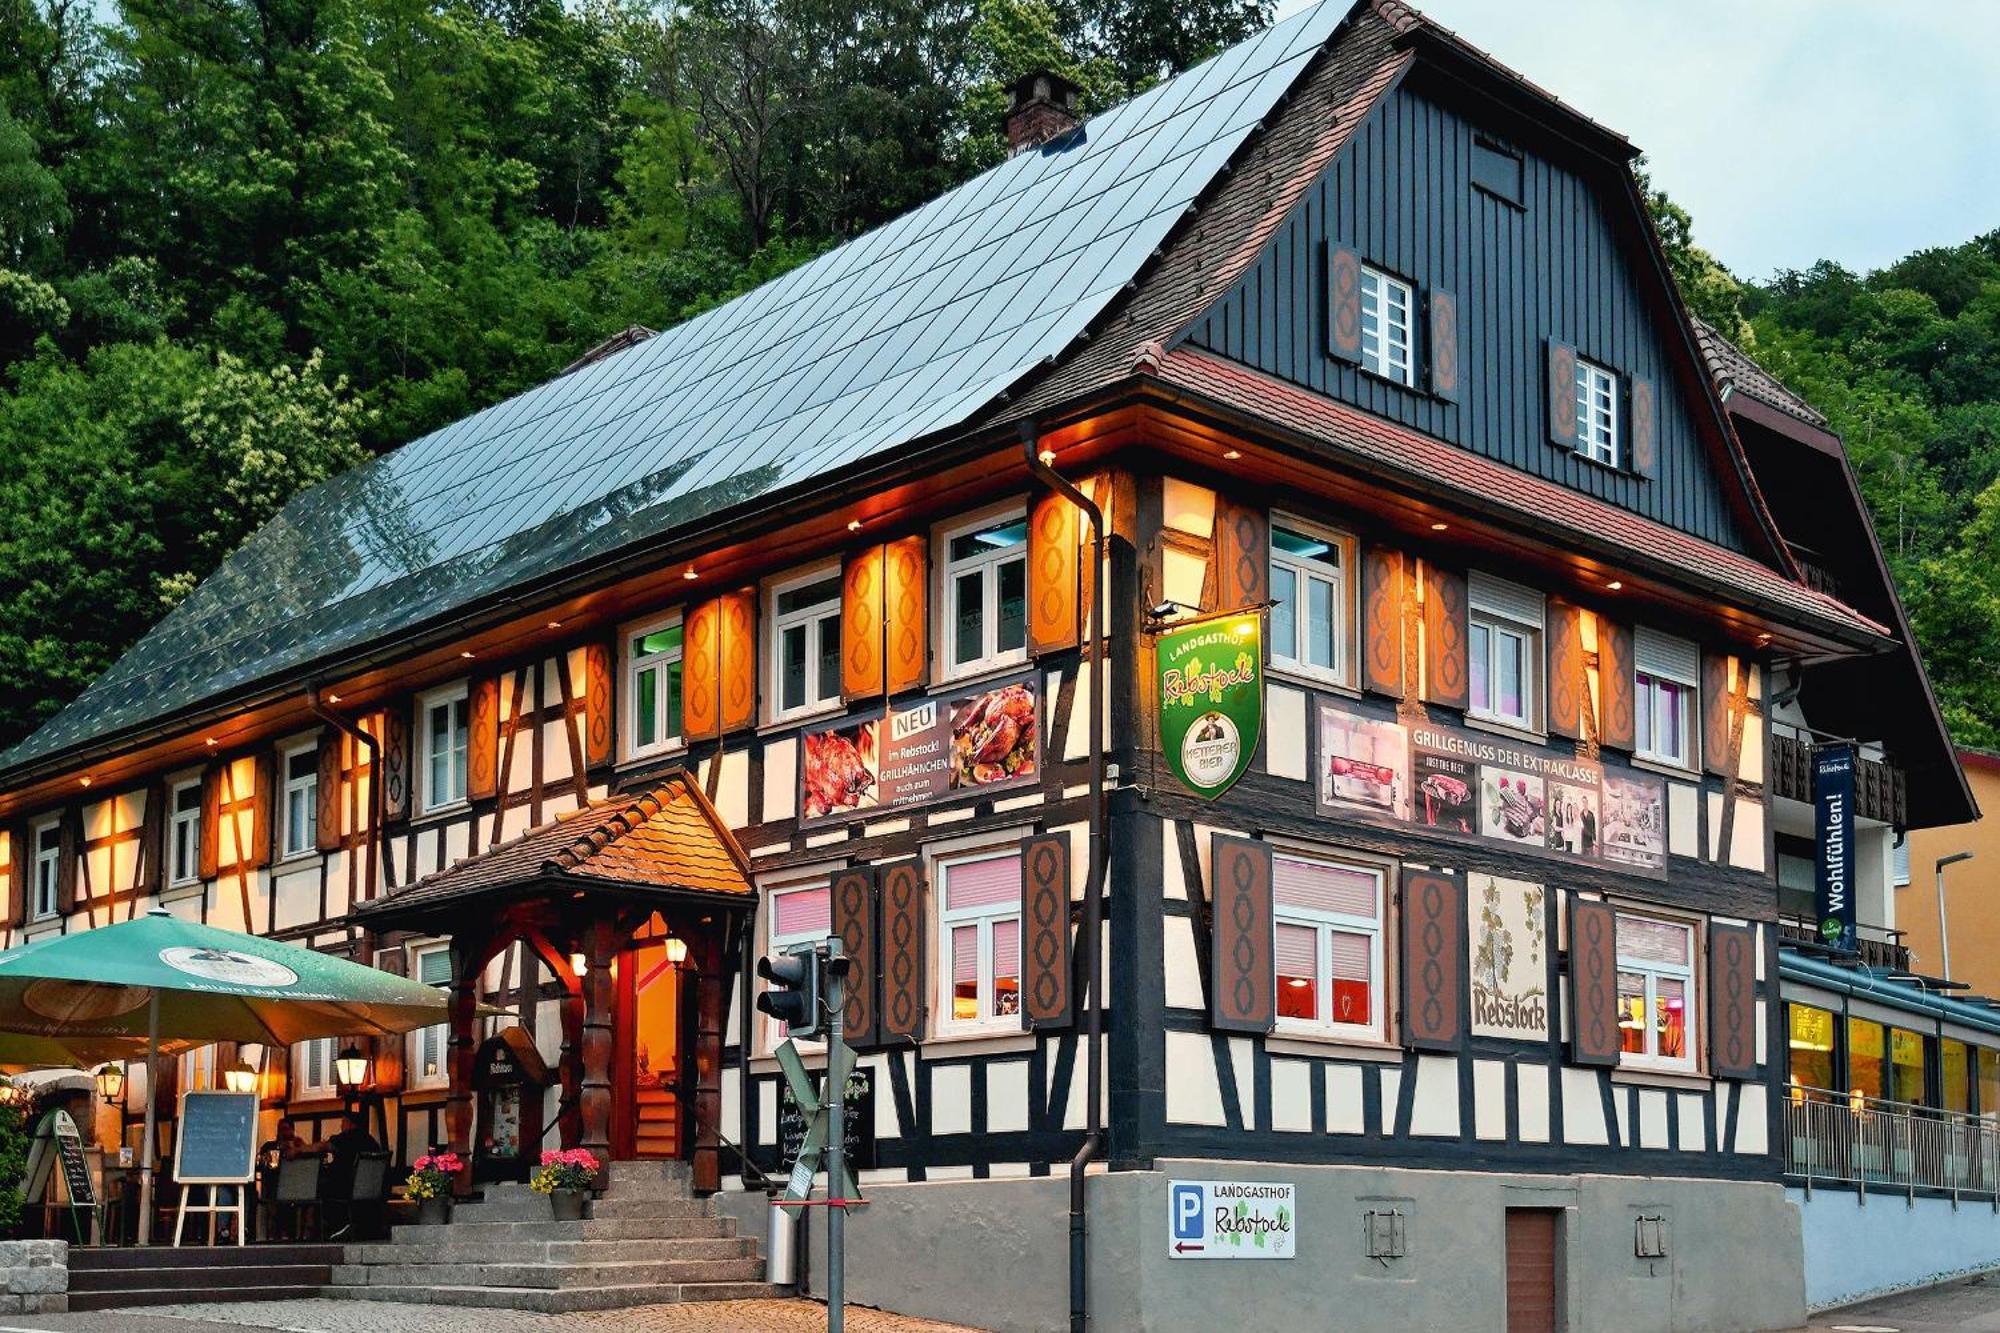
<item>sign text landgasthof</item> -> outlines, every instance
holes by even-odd
[[[1263,706],[1262,611],[1250,610],[1205,618],[1161,631],[1155,641],[1157,705],[1161,748],[1168,767],[1188,790],[1211,799],[1221,796],[1247,772],[1260,737]]]
[[[1290,1259],[1296,1256],[1298,1225],[1296,1190],[1294,1184],[1260,1181],[1174,1181],[1169,1182],[1168,1209],[1168,1254],[1172,1259]]]

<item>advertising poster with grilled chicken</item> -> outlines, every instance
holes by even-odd
[[[970,790],[1016,785],[1032,781],[1039,772],[1040,715],[1035,681],[1031,678],[981,686],[900,705],[884,716],[843,720],[804,735],[801,769],[801,820],[812,822],[928,803]]]
[[[1169,769],[1189,791],[1211,800],[1222,795],[1247,771],[1260,739],[1263,703],[1262,610],[1248,610],[1206,617],[1161,631],[1155,641],[1157,700],[1160,742]]]
[[[1320,697],[1318,711],[1315,804],[1322,814],[1356,813],[1437,832],[1650,874],[1663,873],[1666,862],[1664,830],[1665,783],[1638,772],[1606,772],[1602,765],[1545,747],[1467,729],[1431,724],[1410,725],[1369,715],[1343,700]]]

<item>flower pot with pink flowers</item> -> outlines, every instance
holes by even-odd
[[[448,1222],[450,1217],[452,1180],[464,1169],[464,1160],[452,1151],[421,1156],[417,1159],[405,1184],[405,1197],[418,1203],[418,1219],[421,1224],[432,1225]]]
[[[601,1166],[593,1154],[586,1149],[577,1148],[558,1151],[543,1151],[541,1165],[528,1182],[532,1190],[549,1196],[554,1218],[560,1221],[581,1220],[589,1189]]]

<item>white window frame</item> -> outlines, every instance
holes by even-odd
[[[1688,943],[1687,961],[1685,965],[1630,959],[1620,952],[1616,956],[1615,973],[1637,973],[1644,978],[1643,998],[1646,1021],[1643,1027],[1648,1051],[1643,1054],[1622,1051],[1619,1056],[1619,1067],[1677,1073],[1697,1073],[1701,1036],[1699,1021],[1702,999],[1697,988],[1700,969],[1699,932],[1692,921],[1619,908],[1614,918],[1614,949],[1617,921],[1632,920],[1684,930]],[[1658,1000],[1658,982],[1663,977],[1683,982],[1684,1057],[1676,1058],[1660,1056],[1653,1049],[1658,1035],[1652,1021]],[[1614,992],[1619,988],[1614,975]],[[1624,1019],[1621,1002],[1620,1022]]]
[[[215,1044],[207,1044],[185,1052],[179,1057],[179,1090],[183,1092],[213,1090],[221,1086],[217,1077],[216,1057],[217,1053]]]
[[[33,871],[32,921],[42,921],[56,919],[60,914],[62,855],[61,821],[60,817],[39,822],[31,827],[29,852]],[[52,830],[56,833],[54,845],[44,848],[43,843],[44,835]]]
[[[997,548],[955,561],[950,558],[951,544],[956,538],[985,529],[1026,520],[1026,506],[1017,504],[990,510],[940,529],[936,543],[937,557],[935,563],[940,572],[937,601],[943,678],[948,681],[993,672],[1024,663],[1030,659],[1027,644],[1027,605],[1031,595],[1027,557],[1031,538],[1025,538],[1018,548]],[[959,576],[976,571],[981,574],[982,622],[981,655],[966,661],[957,660],[957,605]],[[1015,559],[1021,563],[1023,584],[1023,646],[1004,650],[999,647],[999,567]]]
[[[822,876],[770,885],[764,890],[766,955],[774,957],[792,946],[815,942],[831,937],[830,908],[831,878]],[[805,931],[781,932],[777,929],[777,900],[790,893],[826,892],[829,902],[829,926],[827,933],[817,934]],[[761,1038],[764,1052],[771,1052],[788,1037],[782,1021],[773,1016],[759,1013],[762,1024]],[[801,1051],[810,1052],[823,1049],[824,1041],[800,1039],[795,1043]],[[771,990],[771,983],[764,982],[763,990]]]
[[[1546,599],[1543,593],[1475,571],[1468,579],[1468,622],[1466,639],[1468,655],[1476,651],[1474,629],[1486,630],[1486,674],[1489,702],[1485,707],[1478,706],[1470,696],[1471,666],[1468,662],[1468,717],[1527,732],[1541,732],[1543,715],[1543,637],[1546,626]],[[1511,637],[1521,642],[1522,715],[1510,715],[1499,710],[1492,702],[1497,696],[1499,650],[1503,639]]]
[[[1274,1018],[1274,1031],[1283,1034],[1379,1043],[1387,1040],[1387,906],[1389,899],[1389,874],[1385,867],[1368,861],[1280,846],[1273,853],[1274,861],[1283,860],[1317,863],[1372,876],[1376,885],[1376,915],[1373,921],[1344,913],[1280,904],[1273,898],[1273,930],[1279,925],[1303,926],[1317,931],[1315,982],[1323,1016],[1311,1020],[1289,1017]],[[1370,938],[1370,1024],[1341,1023],[1333,1018],[1332,934],[1362,934]]]
[[[1416,293],[1413,285],[1372,266],[1362,265],[1360,283],[1361,345],[1360,366],[1367,372],[1408,388],[1415,386],[1415,341]]]
[[[421,811],[426,814],[463,806],[468,803],[470,718],[468,682],[460,681],[423,694],[420,698],[420,752],[422,798]],[[436,791],[433,776],[434,710],[440,706],[447,706],[465,704],[466,726],[462,743],[454,736],[448,750],[448,773],[456,773],[458,790],[441,794]],[[456,709],[446,715],[455,718]]]
[[[1286,645],[1272,640],[1271,657],[1274,670],[1348,687],[1353,686],[1358,618],[1358,591],[1355,564],[1357,546],[1353,537],[1338,530],[1275,511],[1269,520],[1272,531],[1282,528],[1328,544],[1339,552],[1340,569],[1331,576],[1324,565],[1279,551],[1274,539],[1270,544],[1270,563],[1273,573],[1282,568],[1293,576],[1295,589],[1304,590],[1309,579],[1332,585],[1335,614],[1334,661],[1330,668],[1311,663],[1298,655],[1307,631],[1306,598],[1300,597],[1293,609],[1293,643]],[[1271,586],[1275,597],[1275,577]]]
[[[335,1064],[337,1053],[334,1037],[321,1037],[295,1043],[292,1047],[292,1084],[289,1101],[319,1100],[333,1097],[338,1094],[337,1074]],[[314,1081],[311,1076],[315,1050],[322,1055],[321,1075],[324,1081]]]
[[[779,722],[813,716],[841,708],[843,701],[839,679],[828,696],[818,694],[818,664],[825,645],[822,637],[831,630],[835,640],[833,647],[836,660],[841,656],[840,634],[845,595],[838,561],[790,574],[768,584],[765,591],[765,621],[768,627],[767,655],[768,661],[768,721]],[[803,703],[787,709],[784,705],[784,634],[790,629],[802,629],[806,639],[805,696]],[[784,594],[827,581],[831,577],[835,588],[831,599],[780,615],[778,604]]]
[[[197,778],[174,783],[167,788],[167,826],[164,862],[168,869],[168,887],[177,887],[199,883],[201,879],[201,842],[203,835],[203,802],[201,798],[201,780]],[[190,791],[195,792],[195,801],[190,809],[180,808],[181,795]],[[178,873],[185,836],[186,874]]]
[[[1017,966],[1024,973],[1027,946],[1022,893],[1018,893],[1010,910],[1004,904],[947,910],[947,881],[949,866],[1022,856],[1019,843],[995,845],[990,843],[974,847],[934,851],[929,857],[930,882],[936,886],[933,945],[936,1000],[934,1035],[943,1039],[1020,1033],[1024,1032],[1022,1014],[990,1014],[994,993],[993,926],[1011,918],[1020,930]],[[961,1020],[954,1016],[955,984],[952,942],[953,929],[970,925],[978,926],[977,999],[981,1017]]]
[[[1696,771],[1700,762],[1700,731],[1696,722],[1701,706],[1699,676],[1700,652],[1692,643],[1642,627],[1635,630],[1635,711],[1645,722],[1645,743],[1635,735],[1635,758],[1681,770]],[[1667,694],[1677,690],[1683,694],[1678,754],[1664,750],[1658,745]]]
[[[1614,468],[1619,467],[1622,448],[1620,415],[1622,382],[1620,376],[1606,366],[1579,356],[1576,360],[1577,452],[1587,459]]]
[[[318,853],[317,819],[318,783],[317,744],[309,741],[283,748],[280,752],[283,787],[281,807],[281,860],[299,859]],[[292,761],[302,754],[314,754],[314,763],[305,777],[292,777]],[[303,830],[294,821],[294,798],[303,794]],[[304,842],[294,839],[302,831]]]
[[[449,1023],[444,1021],[411,1032],[407,1063],[406,1087],[410,1090],[430,1090],[449,1086]],[[449,957],[450,942],[442,940],[416,941],[407,946],[408,977],[421,981],[423,959],[442,953]],[[437,1073],[426,1073],[425,1047],[433,1041],[437,1051]],[[450,992],[448,981],[438,988]]]
[[[622,758],[629,761],[676,751],[685,747],[686,676],[685,671],[685,633],[679,647],[642,655],[633,653],[634,641],[684,625],[683,611],[678,611],[621,627],[620,634],[619,716],[624,720],[619,732],[619,747]],[[642,745],[637,738],[641,673],[656,669],[662,673],[655,690],[654,740]],[[682,665],[682,723],[668,735],[666,668],[678,663]]]

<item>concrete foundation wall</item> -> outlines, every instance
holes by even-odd
[[[1161,1162],[1157,1171],[1093,1175],[1088,1182],[1092,1316],[1097,1329],[1154,1333],[1237,1327],[1247,1311],[1367,1310],[1369,1327],[1380,1329],[1497,1328],[1505,1324],[1504,1226],[1507,1207],[1561,1209],[1559,1289],[1570,1329],[1723,1330],[1782,1329],[1803,1323],[1805,1302],[1799,1213],[1776,1184],[1582,1175],[1561,1176],[1204,1162]],[[868,1189],[871,1205],[849,1219],[848,1301],[1010,1333],[1054,1333],[1067,1327],[1067,1181],[1044,1179],[933,1182]],[[1298,1187],[1297,1259],[1176,1261],[1168,1253],[1168,1183],[1175,1178],[1287,1181]],[[1381,1261],[1366,1256],[1364,1213],[1395,1208],[1405,1215],[1406,1257]],[[1667,1257],[1635,1259],[1635,1223],[1641,1215],[1666,1219]],[[823,1209],[812,1217],[810,1290],[825,1294]],[[766,1226],[763,1196],[736,1196],[724,1203],[749,1228]]]
[[[1801,1212],[1804,1238],[1806,1297],[1810,1309],[1820,1310],[1895,1291],[1926,1286],[1948,1278],[2000,1267],[2000,1217],[1989,1200],[1961,1202],[1955,1209],[1949,1198],[1907,1198],[1892,1194],[1870,1193],[1862,1205],[1854,1192],[1818,1187],[1809,1201],[1799,1189],[1786,1191]]]

